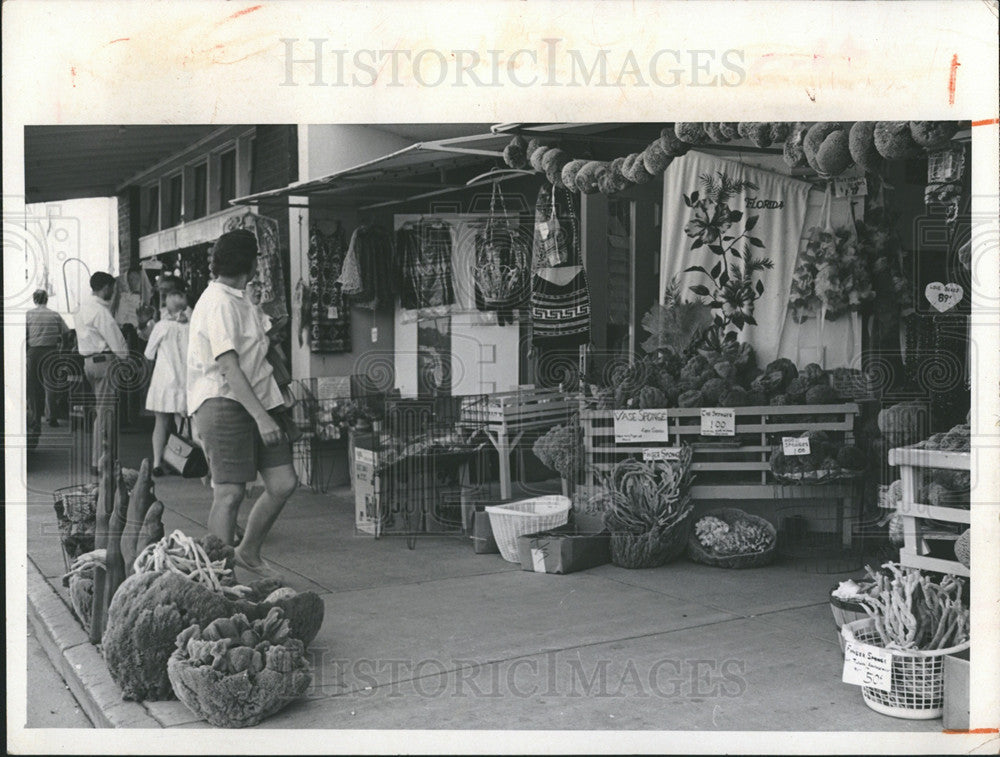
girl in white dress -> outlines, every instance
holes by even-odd
[[[172,291],[166,297],[166,314],[152,327],[144,357],[155,362],[147,395],[146,408],[155,413],[155,424],[152,436],[153,458],[153,476],[160,476],[164,474],[162,466],[163,454],[170,431],[171,419],[179,430],[186,413],[186,370],[189,330],[186,293],[182,291]]]

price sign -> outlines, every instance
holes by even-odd
[[[865,177],[854,177],[852,178],[835,178],[833,181],[833,191],[834,197],[861,197],[867,195],[867,182]]]
[[[801,456],[811,454],[809,438],[791,437],[782,437],[783,453],[787,456]]]
[[[931,305],[940,312],[944,312],[954,307],[960,302],[964,295],[964,290],[962,286],[952,283],[944,284],[940,282],[932,282],[925,287],[925,296]]]
[[[656,448],[647,448],[643,450],[643,460],[647,462],[656,460],[671,461],[680,459],[680,448],[658,447]]]
[[[869,687],[885,691],[891,691],[892,654],[887,650],[861,643],[848,641],[845,645],[845,658],[842,679],[844,683]]]
[[[735,436],[735,408],[701,408],[701,436]]]
[[[668,411],[664,409],[656,410],[614,410],[614,428],[616,444],[669,442],[670,437]]]

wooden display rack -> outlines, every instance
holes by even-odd
[[[557,389],[540,389],[532,388],[469,398],[463,401],[461,412],[461,425],[470,428],[480,428],[485,432],[498,453],[500,493],[501,499],[509,499],[511,495],[511,476],[510,455],[527,432],[538,435],[561,423],[566,423],[577,408],[577,399]]]
[[[898,511],[903,519],[904,545],[900,551],[900,563],[904,566],[968,577],[971,572],[959,561],[931,557],[920,554],[922,543],[922,526],[925,519],[967,524],[971,524],[971,511],[964,508],[933,506],[916,502],[920,471],[924,469],[946,469],[967,471],[971,469],[971,453],[920,449],[912,447],[893,448],[889,452],[889,465],[899,466],[903,492]]]
[[[693,500],[835,500],[837,504],[837,520],[844,547],[850,547],[852,538],[850,517],[857,491],[857,482],[850,480],[798,485],[787,485],[776,481],[771,471],[771,450],[781,445],[781,436],[797,436],[808,431],[824,431],[848,444],[853,442],[854,421],[860,410],[855,402],[829,405],[753,406],[735,408],[735,437],[714,437],[712,442],[701,436],[701,408],[672,408],[667,411],[672,445],[690,444],[693,448],[692,469],[697,475],[690,494]],[[639,454],[655,444],[619,444],[615,442],[613,410],[589,408],[585,399],[579,412],[584,434],[585,468],[590,486],[598,485],[598,472],[605,472],[623,458]],[[814,420],[801,420],[807,415]]]

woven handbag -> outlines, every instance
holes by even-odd
[[[511,225],[498,181],[494,182],[489,216],[483,229],[477,234],[476,241],[477,255],[473,275],[474,282],[482,297],[484,310],[514,311],[525,305],[530,295],[530,280],[529,255],[526,241],[520,237],[515,226]],[[497,215],[498,200],[502,216]]]

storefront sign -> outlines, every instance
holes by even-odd
[[[867,182],[865,177],[855,177],[851,178],[837,178],[833,179],[833,196],[838,198],[845,197],[861,197],[867,195]]]
[[[659,460],[672,461],[680,459],[680,449],[672,447],[658,447],[654,448],[647,448],[643,450],[643,460],[647,462]]]
[[[801,456],[811,454],[809,438],[795,437],[782,437],[783,453],[787,456]]]
[[[668,411],[664,409],[657,410],[614,410],[614,430],[616,443],[624,444],[668,442],[670,438]]]
[[[944,312],[956,306],[962,299],[964,295],[964,290],[962,286],[952,283],[945,284],[938,282],[932,282],[925,287],[925,296],[932,306],[940,312]]]
[[[701,413],[701,436],[735,436],[735,408],[702,408]]]
[[[845,645],[845,658],[842,681],[849,684],[869,687],[885,691],[891,691],[892,653],[887,650],[867,644],[848,641]]]

